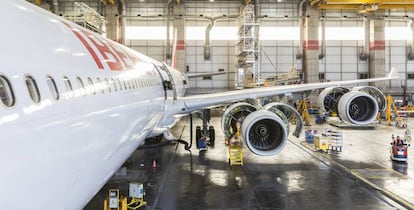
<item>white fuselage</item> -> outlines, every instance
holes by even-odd
[[[23,1],[10,1],[2,0],[0,9],[2,32],[0,36],[0,76],[7,79],[12,89],[14,104],[9,107],[0,101],[0,169],[0,205],[2,209],[81,209],[94,195],[123,163],[145,138],[159,133],[163,128],[158,125],[169,126],[175,122],[163,123],[163,115],[168,104],[174,103],[172,90],[164,90],[163,80],[170,80],[168,73],[154,66],[163,66],[163,64],[111,41],[86,31],[71,23]],[[177,96],[183,96],[186,87],[183,82],[184,78],[178,71],[170,69]],[[33,101],[29,93],[27,81],[31,77],[37,83],[40,102]],[[50,77],[55,81],[59,96],[57,100],[49,83]],[[64,81],[70,80],[72,89]]]

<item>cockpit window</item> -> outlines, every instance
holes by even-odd
[[[0,75],[0,97],[2,102],[5,106],[10,107],[14,106],[15,102],[15,97],[11,86],[9,80],[5,77]]]
[[[54,77],[48,76],[47,77],[47,84],[49,88],[51,95],[54,100],[59,100],[59,96],[60,97],[58,89],[54,79],[52,78]]]
[[[27,75],[25,78],[26,85],[28,89],[29,94],[31,98],[34,103],[39,103],[41,99],[38,87],[36,83],[36,82],[32,76]]]

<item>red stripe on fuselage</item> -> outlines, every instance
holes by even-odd
[[[121,60],[121,61],[127,69],[132,69],[137,62],[138,62],[138,58],[136,56],[132,55],[125,50],[124,48],[120,47],[119,47],[114,43],[110,42],[108,43],[118,56]]]
[[[70,29],[82,43],[87,49],[96,63],[99,69],[104,69],[102,62],[106,62],[110,70],[115,71],[120,71],[124,69],[124,67],[127,69],[132,69],[139,60],[137,56],[132,53],[128,53],[127,49],[108,39],[101,37],[90,32],[85,29],[75,29],[70,25],[62,21],[62,23]],[[90,41],[95,47],[96,51],[88,42],[85,37],[87,37]],[[96,50],[98,51],[104,59],[102,61],[98,56]]]
[[[102,38],[101,40],[100,37],[98,37],[86,30],[82,30],[82,31],[89,39],[95,46],[99,51],[105,60],[104,60],[108,65],[111,70],[113,70],[118,71],[123,69],[122,65],[118,57],[109,47]],[[108,56],[112,56],[115,60],[109,58]]]
[[[83,37],[78,30],[73,28],[68,24],[64,22],[61,22],[70,29],[82,43],[85,46],[92,57],[97,65],[99,69],[104,69],[102,62],[99,59],[97,55],[90,45],[89,44]]]

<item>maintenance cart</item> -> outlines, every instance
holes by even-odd
[[[394,140],[394,141],[390,143],[392,147],[391,146],[390,153],[390,158],[394,161],[407,162],[408,152],[408,147],[411,146],[404,141],[406,140],[402,140],[400,141]]]
[[[343,144],[343,140],[342,133],[341,131],[329,130],[327,130],[326,134],[330,137],[329,140],[329,146],[332,151],[342,151]]]
[[[329,149],[329,136],[325,135],[327,134],[322,133],[321,135],[315,135],[314,138],[314,143],[315,149],[320,150],[321,150],[327,153]]]

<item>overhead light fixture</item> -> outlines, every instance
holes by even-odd
[[[376,11],[378,8],[378,4],[363,4],[359,6],[358,9],[358,13],[360,14],[364,14],[364,13]]]
[[[214,2],[214,0],[209,0],[209,2]]]

